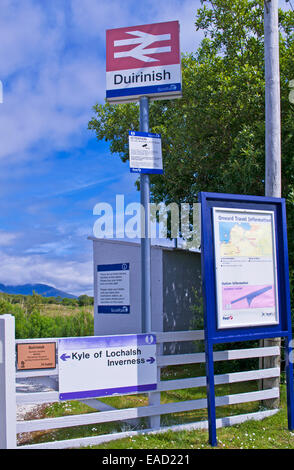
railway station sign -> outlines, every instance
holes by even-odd
[[[181,66],[179,36],[179,21],[174,21],[159,23],[113,29],[106,31],[106,100],[113,103],[135,102],[142,96],[147,96],[153,99],[166,99],[182,97],[181,84]]]

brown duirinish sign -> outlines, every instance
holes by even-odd
[[[56,342],[41,343],[35,342],[37,343],[17,343],[17,370],[49,369],[56,368]]]

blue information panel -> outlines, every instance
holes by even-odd
[[[160,134],[145,132],[129,131],[129,153],[130,173],[161,174],[163,173],[162,153],[161,144],[161,136]]]
[[[288,420],[289,430],[294,428],[293,398],[293,365],[288,359],[291,355],[291,344],[292,336],[286,218],[285,203],[284,199],[200,192],[199,197],[201,204],[201,247],[205,324],[208,406],[210,441],[211,445],[216,445],[215,403],[213,361],[213,344],[278,337],[286,337],[286,367],[288,394]]]
[[[130,278],[129,276],[130,272],[129,263],[119,263],[117,264],[105,264],[97,266],[97,292],[98,314],[130,314]]]

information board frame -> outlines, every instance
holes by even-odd
[[[217,329],[233,328],[237,326],[264,326],[279,323],[279,313],[277,279],[277,264],[275,226],[275,215],[273,211],[264,211],[247,209],[225,208],[213,207],[213,228],[216,282],[217,310]]]
[[[213,348],[215,344],[280,337],[285,337],[285,343],[288,416],[288,426],[289,430],[294,430],[294,402],[293,379],[292,348],[292,338],[289,271],[285,199],[243,195],[199,192],[199,200],[201,207],[201,255],[204,310],[205,344],[207,388],[209,428],[209,441],[212,446],[217,445],[216,430],[215,397],[214,380]],[[258,211],[269,211],[274,213],[275,223],[274,233],[275,239],[278,302],[279,318],[277,324],[253,326],[255,325],[230,328],[218,328],[217,317],[216,270],[215,245],[213,218],[213,208],[222,208]]]

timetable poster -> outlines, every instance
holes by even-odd
[[[268,325],[273,325],[279,323],[277,280],[274,211],[257,211],[214,207],[213,212],[214,246],[215,250],[216,287],[217,301],[217,323],[218,329]]]

